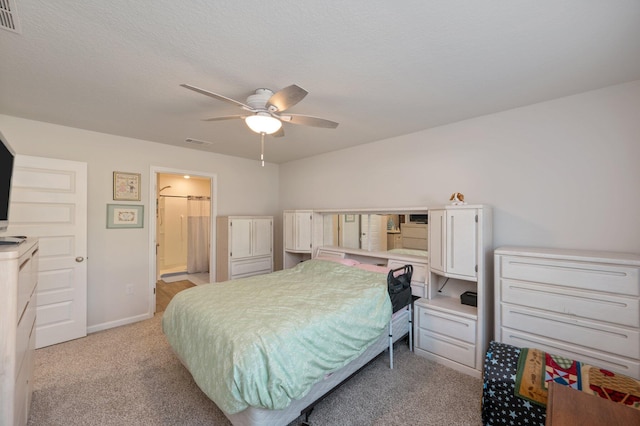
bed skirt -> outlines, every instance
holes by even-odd
[[[386,331],[359,356],[350,363],[314,385],[306,396],[298,400],[293,401],[287,408],[279,410],[271,410],[255,407],[250,407],[236,414],[224,413],[235,426],[257,426],[286,425],[302,415],[306,409],[341,383],[389,347],[389,336]],[[395,342],[407,335],[411,326],[410,318],[412,312],[408,309],[402,309],[392,316],[391,326],[394,333],[391,339]]]

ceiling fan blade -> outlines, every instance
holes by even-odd
[[[282,121],[294,124],[302,125],[325,128],[336,128],[340,123],[317,117],[305,115],[295,114],[285,114],[287,115],[278,116]]]
[[[251,107],[241,102],[235,100],[203,89],[187,84],[181,84],[180,86],[202,94],[222,101],[230,103],[245,109],[249,111],[256,111]]]
[[[204,121],[219,121],[235,119],[243,119],[247,117],[244,115],[232,115],[230,116],[224,116],[216,117],[205,119],[202,120]]]
[[[301,101],[308,93],[306,90],[294,84],[287,87],[277,92],[270,97],[266,105],[267,109],[272,112],[282,112]]]
[[[282,127],[276,132],[271,134],[271,136],[276,137],[284,137],[285,135],[284,128]]]

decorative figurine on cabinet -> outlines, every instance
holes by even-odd
[[[450,200],[450,202],[451,200],[453,205],[463,205],[467,203],[464,200],[464,196],[462,193],[456,192],[451,195]]]

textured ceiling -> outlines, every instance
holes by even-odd
[[[74,127],[192,148],[184,139],[190,138],[213,142],[199,149],[249,158],[259,158],[259,135],[250,131],[242,121],[204,122],[203,118],[241,113],[241,109],[180,87],[184,82],[242,101],[257,88],[266,87],[275,91],[294,83],[306,89],[310,94],[288,112],[323,117],[341,123],[335,130],[285,124],[285,138],[266,138],[266,161],[280,163],[475,117],[640,78],[640,2],[627,0],[451,1],[321,1],[299,0],[269,1],[192,1],[16,0],[21,33],[0,30],[0,113]]]

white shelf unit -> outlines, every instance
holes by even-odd
[[[321,227],[322,219],[318,220],[317,215],[311,210],[285,210],[283,214],[283,265],[284,269],[290,268],[303,261],[311,258],[314,248],[314,241],[318,241],[314,237],[314,224],[320,223]]]
[[[217,247],[216,254],[217,258],[216,281],[219,282],[273,272],[273,216],[218,216],[217,221]]]
[[[492,209],[483,205],[451,205],[441,207],[429,208],[429,278],[425,296],[415,302],[416,320],[416,353],[473,376],[480,377],[485,353],[493,331],[492,250]],[[466,290],[477,293],[477,306],[462,305],[460,297]]]

